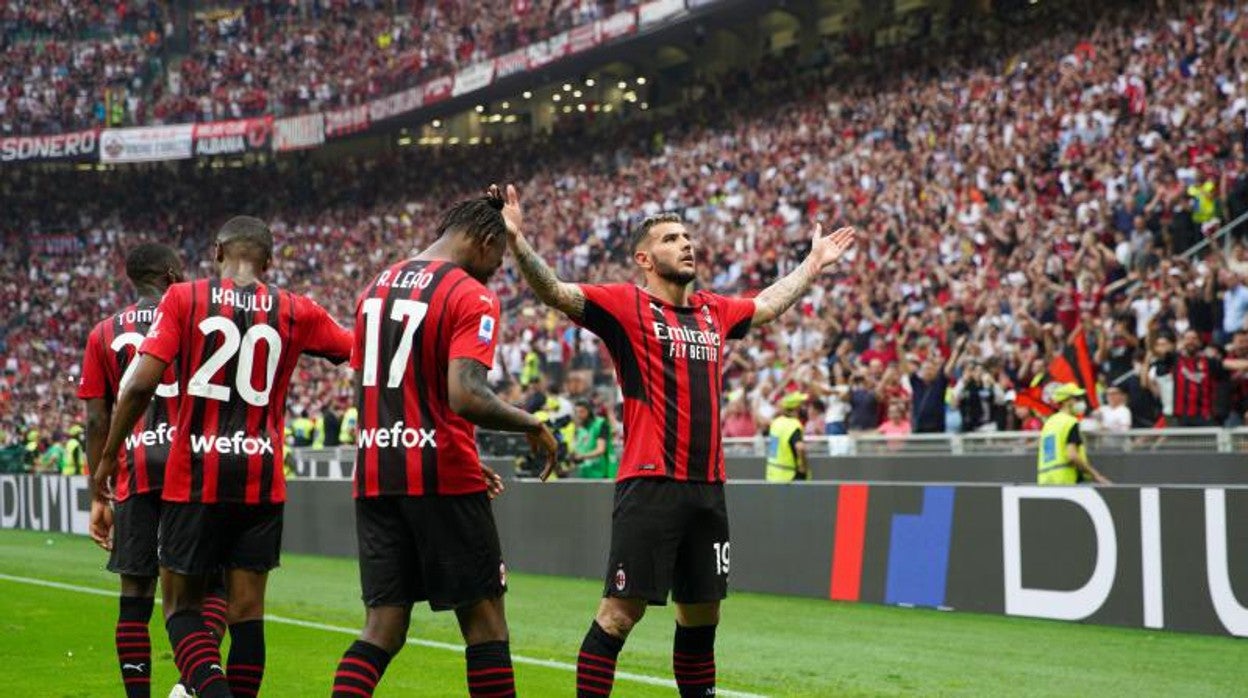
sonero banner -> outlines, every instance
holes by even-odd
[[[98,132],[94,130],[50,135],[13,137],[0,138],[0,162],[76,160],[85,160],[94,159],[98,140]]]
[[[100,161],[104,163],[115,163],[161,161],[191,158],[193,154],[193,146],[194,124],[182,124],[178,125],[136,128],[104,129],[100,138]]]

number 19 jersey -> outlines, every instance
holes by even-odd
[[[499,310],[498,297],[459,267],[450,262],[415,260],[403,261],[381,272],[362,293],[357,304],[352,363],[357,372],[359,424],[355,484],[355,497],[473,494],[486,490],[475,442],[475,427],[450,409],[448,397],[448,371],[451,360],[466,358],[490,367],[494,358]]]
[[[176,429],[166,469],[163,500],[181,502],[279,503],[285,501],[284,460],[284,415],[287,387],[301,352],[340,362],[350,357],[350,333],[338,325],[325,310],[308,298],[259,282],[239,286],[232,279],[212,278],[170,286],[139,351],[177,366],[180,401]]]

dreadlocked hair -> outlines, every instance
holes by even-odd
[[[454,205],[445,213],[436,230],[439,237],[458,232],[463,232],[474,240],[483,241],[493,238],[499,239],[506,234],[506,225],[501,213],[504,202],[501,198],[487,196],[462,201]]]

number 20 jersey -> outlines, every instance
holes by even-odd
[[[351,335],[310,299],[260,282],[239,286],[229,279],[212,277],[169,287],[139,352],[177,365],[180,400],[176,428],[167,464],[163,500],[181,502],[277,503],[285,501],[284,458],[284,419],[286,391],[301,352],[339,362],[349,358]]]

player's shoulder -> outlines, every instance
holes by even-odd
[[[584,283],[578,286],[589,300],[599,304],[625,302],[623,301],[633,302],[643,291],[634,283],[608,283],[604,284]]]

